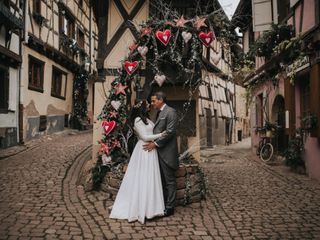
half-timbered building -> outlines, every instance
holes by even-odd
[[[0,1],[0,148],[6,148],[17,144],[21,140],[19,137],[19,130],[21,129],[19,125],[19,90],[22,58],[21,51],[21,42],[23,38],[23,1],[13,0]]]
[[[97,28],[95,18],[92,11],[91,4],[88,0],[53,0],[49,1],[37,0],[27,0],[25,8],[26,13],[25,18],[25,43],[23,47],[23,68],[21,74],[21,102],[23,110],[21,114],[23,134],[23,138],[27,140],[38,136],[44,134],[60,131],[69,126],[70,121],[70,117],[74,115],[75,102],[81,99],[82,103],[87,104],[87,119],[81,119],[83,124],[92,124],[93,102],[93,77],[89,77],[88,83],[81,85],[88,89],[76,89],[88,74],[91,74],[95,68],[95,63],[97,44]],[[75,100],[76,94],[81,95]]]
[[[255,57],[255,70],[253,74],[248,75],[245,81],[247,88],[255,87],[252,93],[253,99],[251,106],[252,144],[254,152],[261,139],[254,127],[263,127],[268,121],[279,126],[276,142],[276,150],[280,153],[289,148],[289,140],[301,136],[296,131],[302,129],[305,133],[303,137],[304,152],[302,155],[308,176],[320,179],[320,150],[319,146],[320,132],[320,110],[319,106],[320,96],[320,60],[319,56],[320,42],[320,0],[314,0],[268,0],[264,1],[254,0],[241,0],[235,13],[234,21],[240,28],[243,34],[244,53],[248,53],[253,45],[268,31],[272,29],[272,24],[290,27],[292,36],[287,42],[296,43],[296,39],[301,39],[302,45],[293,49],[287,45],[284,51],[280,52],[273,51],[267,56],[260,55]],[[300,58],[290,58],[290,54],[294,54],[297,49],[299,50]],[[304,126],[303,120],[307,120],[309,126]],[[280,38],[281,32],[276,35],[276,41]],[[272,41],[270,45],[276,46]],[[265,49],[257,49],[261,51]]]
[[[231,78],[231,73],[230,69],[231,59],[230,49],[226,46],[222,47],[220,43],[214,41],[208,51],[204,50],[203,60],[207,68],[202,70],[198,69],[194,75],[202,77],[207,87],[202,86],[199,92],[193,95],[192,99],[189,99],[190,94],[188,89],[183,87],[183,79],[177,78],[176,70],[170,66],[166,66],[162,69],[171,80],[171,84],[164,84],[161,88],[154,87],[153,91],[160,89],[166,92],[168,97],[168,104],[178,110],[178,113],[183,113],[183,104],[190,101],[190,107],[178,129],[178,142],[181,153],[188,149],[192,151],[195,158],[200,160],[200,146],[209,147],[215,144],[224,144],[227,142],[232,142],[231,138],[236,127],[232,122],[235,118],[235,99],[227,98],[226,94],[234,93],[235,86],[230,82]],[[165,13],[159,13],[160,5],[157,1],[131,0],[133,1],[115,0],[110,1],[97,1],[94,5],[96,17],[98,20],[99,38],[97,64],[97,70],[101,82],[96,82],[95,87],[95,119],[99,116],[106,100],[104,93],[111,89],[111,84],[129,53],[129,48],[140,35],[136,28],[138,24],[146,20],[150,17],[161,17]],[[181,15],[183,14],[186,18],[192,18],[196,16],[196,10],[195,2],[191,1],[161,1],[161,5],[166,2]],[[147,63],[139,73],[143,87],[133,94],[132,99],[136,97],[143,98],[147,98],[154,75],[149,69]],[[97,143],[101,138],[102,131],[101,122],[97,121],[94,127],[93,148],[93,160],[101,146]],[[218,1],[213,1],[214,3],[201,14],[222,8]],[[206,89],[213,89],[215,95],[210,95]],[[218,126],[219,129],[212,129],[212,126]],[[208,6],[207,2],[201,5]],[[222,59],[220,55],[218,54],[223,54]]]

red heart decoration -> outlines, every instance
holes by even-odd
[[[203,44],[207,47],[209,46],[211,42],[215,39],[215,36],[213,32],[211,31],[207,33],[203,32],[200,32],[198,36],[199,36],[199,38]]]
[[[131,62],[129,61],[125,61],[124,63],[124,67],[128,74],[130,75],[134,72],[135,72],[138,67],[139,63],[138,61]]]
[[[102,123],[102,125],[106,135],[108,135],[116,126],[116,122],[114,121],[108,121],[104,120]]]
[[[168,44],[171,37],[171,32],[172,31],[168,30],[163,31],[165,32],[159,31],[156,32],[156,36],[160,42],[164,44],[166,47],[167,45]]]

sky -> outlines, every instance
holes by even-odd
[[[230,20],[239,2],[239,0],[219,0],[220,3],[222,7],[226,13],[229,18]]]

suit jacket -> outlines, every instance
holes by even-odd
[[[178,119],[177,115],[176,110],[166,105],[159,115],[157,119],[153,130],[154,134],[157,134],[166,131],[166,134],[155,141],[158,146],[157,149],[160,161],[164,161],[168,166],[174,169],[178,169],[179,165],[178,154],[178,150],[176,132],[176,128]]]

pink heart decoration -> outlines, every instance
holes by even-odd
[[[183,38],[185,43],[186,43],[192,38],[192,34],[189,32],[183,31],[181,35],[182,35]]]
[[[211,31],[207,33],[201,32],[200,32],[198,36],[199,36],[199,38],[203,44],[207,47],[209,46],[211,42],[215,39],[214,33]]]
[[[161,87],[165,81],[166,80],[166,76],[164,75],[160,75],[156,74],[154,78],[155,82]]]
[[[171,37],[171,31],[167,29],[168,30],[163,31],[165,32],[159,31],[156,32],[156,36],[160,42],[166,46],[168,45],[166,44],[168,44]]]
[[[142,57],[145,57],[148,51],[148,47],[146,46],[139,46],[137,50],[138,50],[138,51]]]
[[[105,132],[106,136],[110,134],[110,133],[116,126],[116,122],[114,121],[108,121],[104,120],[102,123],[102,126]]]
[[[131,62],[129,61],[125,61],[124,63],[124,67],[128,74],[130,75],[134,72],[135,72],[138,67],[139,63],[138,61]]]
[[[112,100],[111,103],[112,107],[116,110],[118,110],[121,105],[121,102],[120,101],[116,101]]]

